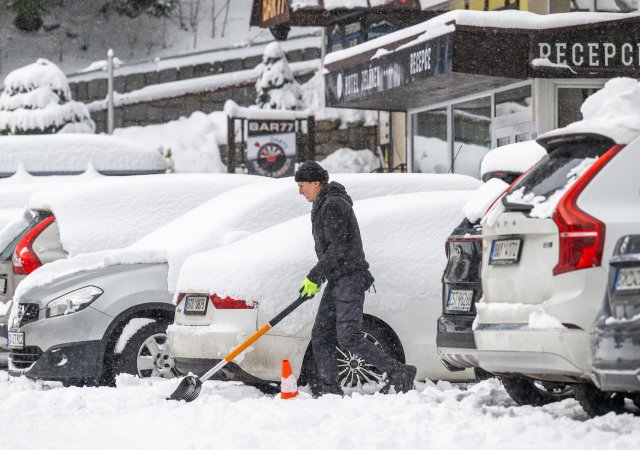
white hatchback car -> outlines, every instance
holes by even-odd
[[[480,365],[483,369],[501,376],[507,389],[511,375],[521,375],[548,383],[586,383],[590,381],[591,363],[590,329],[601,307],[606,285],[608,261],[619,237],[640,230],[640,179],[637,172],[640,165],[640,138],[624,133],[609,133],[605,126],[598,133],[586,131],[556,130],[537,140],[549,153],[515,184],[486,216],[483,231],[482,283],[484,298],[477,306],[478,313],[474,333]],[[522,391],[515,395],[536,395],[533,389]]]
[[[441,275],[445,262],[443,245],[453,226],[459,221],[460,210],[473,191],[440,191],[397,195],[356,201],[354,207],[360,227],[365,252],[376,286],[365,295],[363,330],[370,339],[400,361],[416,365],[418,379],[471,379],[473,371],[450,372],[441,364],[436,349],[436,322],[441,310]],[[177,285],[177,306],[174,325],[168,327],[169,347],[179,371],[202,374],[296,298],[298,285],[316,261],[309,214],[283,223],[227,246],[194,255],[185,261]],[[320,294],[285,319],[218,375],[223,379],[234,379],[257,384],[280,380],[281,359],[289,359],[295,375],[313,386],[315,377],[310,342],[310,335]],[[355,354],[339,350],[340,383],[347,388],[380,381],[382,374]]]

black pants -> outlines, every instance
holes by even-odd
[[[367,274],[358,273],[345,276],[334,282],[329,282],[322,297],[312,332],[312,346],[319,378],[323,385],[338,386],[337,346],[350,351],[376,367],[381,371],[388,373],[399,366],[399,363],[389,356],[381,349],[365,338],[362,332],[363,308],[365,288],[368,288]]]

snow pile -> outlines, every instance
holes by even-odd
[[[81,191],[72,186],[49,191],[39,191],[31,197],[29,205],[32,209],[52,211],[56,218],[63,247],[70,255],[127,246],[141,237],[178,217],[189,210],[226,191],[251,182],[258,178],[246,175],[216,174],[183,175],[182,174],[121,177],[107,177],[84,183]]]
[[[257,67],[260,73],[255,86],[257,93],[256,104],[263,109],[274,109],[297,110],[304,109],[300,87],[293,75],[285,55],[278,42],[273,42],[265,48],[263,56],[262,64]]]
[[[380,161],[376,155],[368,149],[362,150],[354,150],[346,148],[342,148],[333,152],[323,160],[319,161],[322,166],[330,173],[349,173],[372,172],[380,167]]]
[[[15,70],[7,75],[4,81],[4,90],[0,96],[0,134],[84,133],[91,133],[95,132],[95,126],[85,105],[72,100],[68,83],[65,75],[56,65],[45,59],[40,58],[37,62]]]
[[[25,136],[0,136],[0,176],[14,174],[21,164],[26,171],[35,174],[72,174],[85,172],[91,164],[98,172],[105,174],[158,173],[166,171],[166,164],[161,154],[153,149],[137,143],[107,135],[75,134],[57,134],[53,135]]]
[[[546,154],[546,150],[534,140],[521,142],[498,147],[489,151],[481,161],[480,170],[482,177],[493,172],[505,172],[522,173],[526,171],[542,158]]]
[[[183,117],[177,120],[162,124],[141,127],[137,126],[114,129],[114,135],[131,141],[142,143],[152,148],[157,149],[163,154],[171,156],[174,165],[173,170],[177,172],[214,172],[218,173],[227,171],[226,167],[222,162],[218,146],[219,136],[224,129],[226,135],[226,116],[224,125],[222,128],[213,121],[212,116],[199,112],[194,112],[189,118]]]
[[[408,303],[422,301],[426,298],[440,298],[442,271],[446,263],[443,245],[451,230],[458,223],[460,209],[469,196],[471,191],[438,191],[387,196],[358,201],[353,205],[360,227],[365,253],[375,280],[376,292],[367,294],[366,307],[390,311],[402,311]],[[176,292],[207,292],[258,303],[265,317],[273,316],[296,298],[298,286],[317,261],[314,249],[309,214],[275,226],[230,245],[191,256],[184,262],[176,287]],[[314,319],[318,302],[309,302],[278,325],[278,334],[293,334],[300,331]]]
[[[298,194],[297,187],[292,177],[277,179],[257,177],[259,182],[231,190],[197,207],[125,248],[84,254],[46,264],[35,271],[20,284],[15,295],[16,299],[32,287],[45,285],[55,279],[75,273],[120,264],[153,263],[169,262],[168,275],[168,290],[173,292],[183,261],[192,254],[234,242],[273,225],[309,212],[312,206]],[[478,180],[462,175],[408,174],[375,174],[339,174],[331,176],[331,180],[337,181],[345,186],[350,196],[355,200],[378,196],[412,192],[455,190],[472,191],[481,184]]]
[[[419,382],[416,390],[402,395],[367,395],[357,392],[347,397],[328,396],[316,399],[301,395],[296,399],[284,401],[237,382],[206,381],[196,402],[168,402],[164,398],[175,390],[179,380],[143,379],[121,374],[116,381],[117,387],[63,388],[55,383],[34,382],[23,377],[15,379],[0,371],[0,427],[5,447],[14,450],[42,449],[53,450],[87,449],[92,450],[133,449],[189,449],[198,450],[210,448],[270,450],[321,450],[346,448],[381,449],[408,449],[460,450],[472,448],[479,450],[564,450],[575,447],[581,450],[634,449],[640,439],[640,419],[629,414],[612,414],[590,419],[573,398],[539,407],[519,406],[513,403],[497,378],[469,385],[460,385],[444,382]],[[159,417],[176,419],[180,425],[159,433]],[[213,426],[225,418],[224,426]]]
[[[610,137],[617,143],[623,144],[628,143],[640,134],[640,111],[637,106],[640,102],[640,85],[637,80],[630,78],[615,78],[608,81],[602,89],[587,98],[581,107],[583,119],[567,126],[544,134],[540,138],[544,139],[549,137],[558,136],[570,133],[595,133]]]
[[[498,178],[493,178],[489,180],[476,190],[465,204],[463,210],[465,217],[472,223],[474,223],[482,218],[487,210],[498,197],[505,192],[509,185]]]

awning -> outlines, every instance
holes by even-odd
[[[531,78],[610,78],[620,76],[640,78],[640,14],[569,13],[544,16],[518,11],[498,12],[453,11],[417,25],[347,49],[328,54],[325,60],[326,106],[401,111],[436,103]]]

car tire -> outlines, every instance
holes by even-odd
[[[383,380],[383,374],[376,368],[354,354],[338,347],[338,367],[340,375],[339,381],[342,388],[352,388],[362,385],[373,383],[381,384]],[[400,362],[405,363],[404,352],[397,336],[384,323],[366,316],[363,321],[362,331],[368,339],[381,348],[391,357]],[[307,352],[302,370],[304,382],[308,383],[313,395],[321,395],[321,385],[316,369],[312,350]]]
[[[568,398],[573,398],[574,394],[571,385],[554,383],[549,384],[522,377],[500,377],[502,384],[509,395],[518,405],[523,406],[527,405],[534,406],[541,406]]]
[[[125,345],[123,350],[118,356],[116,362],[115,373],[126,373],[135,375],[141,378],[154,377],[172,378],[178,375],[173,358],[168,351],[167,346],[167,336],[166,331],[168,324],[155,321],[138,329],[130,338]]]
[[[626,410],[625,403],[625,394],[621,393],[601,391],[593,385],[589,384],[582,384],[574,386],[575,397],[585,411],[591,418],[613,412],[617,414],[625,412],[633,412]]]

